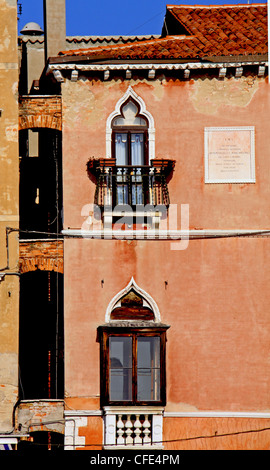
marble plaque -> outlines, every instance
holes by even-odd
[[[222,128],[205,128],[205,183],[255,183],[255,160],[254,137],[254,127],[226,127]]]

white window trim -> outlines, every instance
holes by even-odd
[[[115,321],[111,319],[111,313],[120,299],[125,295],[132,290],[141,295],[146,302],[154,313],[154,322],[158,323],[161,321],[159,308],[153,298],[144,290],[137,285],[133,277],[132,277],[128,285],[124,289],[117,293],[113,299],[110,302],[107,308],[105,316],[105,323],[112,323]]]
[[[146,110],[146,106],[142,98],[129,86],[126,92],[119,100],[116,105],[115,110],[111,113],[107,119],[106,126],[106,158],[112,158],[112,147],[111,143],[112,135],[112,120],[121,114],[121,107],[129,98],[133,98],[139,106],[141,115],[147,118],[148,122],[148,134],[149,156],[149,161],[155,158],[155,133],[154,120],[152,115]]]

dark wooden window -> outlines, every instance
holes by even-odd
[[[120,127],[114,129],[112,134],[113,150],[112,154],[115,159],[116,157],[116,165],[121,167],[124,166],[143,166],[149,164],[148,153],[148,130],[143,127],[138,127],[130,128]]]
[[[166,401],[165,347],[166,341],[166,328],[127,328],[101,327],[100,333],[101,353],[101,368],[100,372],[101,380],[101,405],[165,405]]]
[[[148,123],[146,118],[140,115],[139,110],[139,104],[130,99],[121,107],[121,114],[115,118],[112,123],[112,154],[113,158],[116,158],[116,166],[140,166],[149,164],[148,157]]]

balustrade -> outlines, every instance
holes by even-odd
[[[138,448],[162,448],[162,416],[163,408],[157,407],[155,410],[148,407],[143,412],[143,407],[136,407],[128,409],[124,407],[120,409],[116,409],[113,407],[104,407],[105,439],[105,447]]]

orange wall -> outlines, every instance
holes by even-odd
[[[131,82],[134,90],[144,101],[147,109],[154,117],[156,134],[156,157],[176,159],[175,172],[169,184],[169,191],[172,204],[189,204],[190,216],[190,228],[218,229],[247,228],[264,228],[270,226],[270,215],[268,210],[270,165],[268,150],[270,146],[270,136],[268,130],[268,117],[270,110],[270,94],[266,79],[244,77],[240,79],[210,80],[193,80],[186,82],[166,80]],[[93,202],[95,187],[86,174],[86,163],[90,157],[106,157],[105,128],[107,118],[114,109],[117,102],[125,93],[130,83],[121,81],[103,82],[86,80],[75,83],[66,82],[63,86],[63,129],[65,228],[80,228],[82,223],[81,210],[84,205]],[[256,184],[204,184],[204,127],[255,126]]]
[[[269,424],[269,420],[265,419],[233,418],[192,418],[165,418],[163,427],[164,433],[164,450],[269,450],[269,441],[270,437]]]
[[[268,317],[270,296],[268,286],[270,281],[268,239],[235,239],[229,238],[220,240],[191,240],[186,251],[172,251],[169,241],[66,240],[64,250],[66,263],[65,268],[65,292],[66,388],[67,396],[96,397],[99,393],[99,345],[96,341],[96,328],[105,322],[106,308],[115,294],[125,287],[133,275],[138,285],[144,289],[157,301],[161,314],[161,321],[170,325],[167,336],[167,389],[168,409],[232,410],[245,411],[266,410],[269,406],[269,391],[270,380],[268,368],[270,327]]]
[[[190,418],[171,418],[165,417],[163,421],[163,450],[244,450],[269,450],[270,432],[269,427],[270,423],[269,419],[224,417],[214,418]],[[76,448],[78,450],[101,450],[103,437],[102,422],[101,418],[95,417],[89,417],[86,426],[79,427],[79,435],[85,438],[84,445]],[[142,452],[139,449],[138,453]]]
[[[171,251],[171,241],[138,241],[66,239],[64,245],[65,279],[65,332],[66,396],[88,398],[92,404],[99,394],[99,345],[96,341],[96,328],[105,322],[105,311],[111,299],[128,284],[132,276],[138,285],[152,295],[160,309],[162,322],[169,324],[167,348],[167,410],[212,410],[261,411],[269,409],[269,313],[269,243],[267,238],[229,238],[216,240],[190,240],[188,248],[183,251]],[[193,80],[184,83],[177,80],[135,81],[130,83],[138,95],[142,97],[155,120],[156,138],[156,156],[176,159],[175,172],[169,184],[171,203],[190,205],[190,228],[217,229],[256,229],[269,227],[269,205],[270,135],[267,128],[270,108],[268,86],[265,80],[244,77],[240,79],[210,80]],[[95,186],[88,178],[85,165],[89,157],[105,157],[105,127],[107,118],[127,89],[128,84],[119,80],[105,82],[81,80],[76,83],[66,82],[63,86],[64,228],[80,228],[84,219],[81,214],[82,206],[93,202]],[[205,185],[204,180],[204,126],[255,126],[256,184],[223,184]]]

